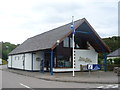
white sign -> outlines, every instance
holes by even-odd
[[[93,65],[89,64],[88,67],[88,69],[93,69]]]

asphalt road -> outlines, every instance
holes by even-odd
[[[21,75],[15,74],[10,72],[2,71],[2,88],[27,88],[33,90],[35,89],[33,88],[116,88],[119,86],[115,84],[112,85],[110,84],[96,84],[82,83],[78,83],[64,82],[48,81],[35,78],[31,77],[29,77]]]

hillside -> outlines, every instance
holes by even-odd
[[[8,56],[8,52],[9,54],[13,49],[17,47],[19,45],[12,44],[8,42],[1,42],[0,45],[0,52],[2,52],[2,55],[0,55],[0,58],[5,59],[3,60],[7,60]],[[3,57],[1,57],[1,56],[2,56]]]
[[[111,51],[111,52],[119,48],[120,48],[120,37],[112,36],[114,37],[104,38],[102,39],[109,47]]]

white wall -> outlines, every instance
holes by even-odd
[[[7,59],[8,63],[8,67],[11,68],[12,64],[11,66],[11,56],[8,56],[8,61]]]
[[[32,70],[32,53],[24,53],[26,54],[21,54],[9,56],[8,59],[8,66],[10,69],[12,65],[12,68],[20,69],[27,70]],[[43,57],[43,52],[39,51],[41,52],[35,52],[33,55],[33,70],[40,70],[40,64]],[[36,58],[40,58],[40,60],[36,60]],[[11,62],[12,59],[12,64]],[[24,66],[23,64],[24,62]]]
[[[40,67],[41,61],[43,57],[43,52],[41,51],[39,52],[37,52],[33,54],[34,59],[32,60],[34,61],[33,66],[33,70],[40,70]]]
[[[32,53],[26,53],[25,56],[25,70],[32,70]]]
[[[20,54],[16,55],[12,55],[12,68],[23,69],[23,63],[24,57],[23,59],[24,54]]]
[[[9,68],[13,68],[27,70],[32,70],[31,66],[32,68],[32,62],[31,64],[32,58],[32,54],[31,53],[27,53],[25,54],[20,54],[16,55],[8,56],[8,66]],[[24,66],[23,64],[24,62]],[[11,63],[11,61],[12,61],[12,62]],[[13,67],[11,67],[11,66],[12,66]]]
[[[75,49],[75,70],[80,70],[80,65],[94,64],[97,64],[98,62],[98,53],[94,50],[88,50],[82,49],[84,50],[80,49]],[[88,59],[92,61],[93,62],[85,62],[87,57],[87,61]],[[81,57],[81,58],[80,59],[80,57]],[[82,58],[83,58],[83,59],[82,60]]]

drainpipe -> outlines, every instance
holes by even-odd
[[[50,74],[53,75],[53,50],[51,50],[51,55],[50,68]]]
[[[11,56],[11,69],[12,67],[12,54]]]
[[[42,53],[42,61],[41,62],[42,68],[41,72],[44,73],[44,50]]]
[[[107,56],[105,52],[104,54],[104,70],[106,73],[107,69]]]
[[[32,63],[31,61],[32,65],[32,73],[33,71],[33,52],[32,55]]]

